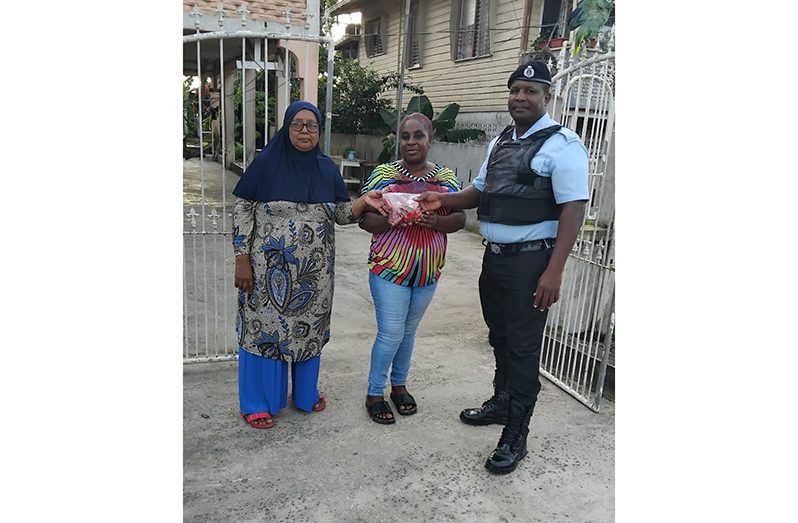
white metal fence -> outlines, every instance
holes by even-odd
[[[544,336],[541,360],[541,373],[594,411],[600,409],[608,367],[614,367],[614,187],[606,173],[614,168],[613,146],[614,124],[614,97],[615,63],[614,52],[566,62],[570,58],[563,54],[552,84],[553,99],[549,108],[554,118],[580,135],[589,153],[589,199],[582,228],[568,261],[560,299],[550,311]]]
[[[268,100],[268,77],[281,79],[282,98],[286,107],[291,100],[290,90],[292,73],[291,54],[284,51],[273,64],[268,62],[269,44],[278,40],[325,41],[325,37],[247,31],[203,33],[184,35],[184,75],[190,74],[202,80],[195,99],[184,105],[185,121],[197,122],[197,134],[186,139],[184,146],[183,314],[183,359],[184,363],[236,359],[238,350],[234,323],[238,294],[233,286],[232,211],[232,190],[238,179],[225,165],[239,160],[235,155],[235,141],[230,133],[239,122],[243,132],[243,152],[240,156],[240,167],[244,169],[255,154],[254,120],[255,103],[260,87],[256,90],[256,71],[264,71],[263,99]],[[232,124],[226,118],[235,109],[233,84],[236,79],[241,83],[241,117],[232,116]],[[262,135],[265,143],[268,139],[268,103],[264,103],[264,127]],[[206,87],[206,78],[212,78]]]
[[[184,343],[184,361],[189,362],[233,358],[236,353],[236,346],[233,319],[236,308],[236,294],[231,286],[233,257],[231,238],[231,221],[232,205],[227,196],[233,188],[234,176],[220,164],[202,159],[184,160],[184,261],[183,265]]]

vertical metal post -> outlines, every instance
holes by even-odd
[[[614,334],[615,313],[614,308],[615,292],[613,287],[609,310],[610,310],[610,314],[607,329],[604,339],[604,352],[599,370],[596,392],[594,400],[594,406],[597,411],[600,406],[603,394],[604,384],[609,358],[609,354],[612,338]]]
[[[331,155],[331,130],[332,108],[332,93],[333,85],[334,63],[334,44],[332,40],[327,42],[327,75],[325,113],[325,127],[324,150],[325,154]]]
[[[268,61],[268,40],[264,39],[263,43],[264,47],[263,57],[264,65],[264,135],[263,133],[264,141],[264,150],[268,142],[269,121],[268,117],[269,107],[269,96],[268,98],[269,83],[268,79],[269,71],[265,66]]]
[[[205,196],[204,191],[205,187],[204,172],[203,136],[202,125],[203,120],[202,116],[203,88],[204,84],[201,69],[201,58],[200,41],[197,41],[197,72],[200,83],[197,91],[198,105],[198,130],[200,154],[201,193],[201,207],[202,231],[205,232]],[[199,30],[196,31],[199,35]]]
[[[187,246],[186,236],[184,232],[183,237],[183,251],[184,255],[183,268],[183,312],[184,318],[183,325],[184,357],[189,358],[189,343],[188,336],[189,338],[188,319],[188,298],[187,289],[186,266],[186,257],[185,255]]]
[[[213,342],[214,355],[218,356],[219,352],[218,335],[218,291],[217,266],[218,250],[216,246],[218,238],[224,241],[224,237],[214,234],[211,236],[213,239],[211,245],[212,249],[213,267],[212,275],[213,293],[212,293],[214,312],[213,316],[214,322],[214,327],[213,331],[214,343]],[[209,306],[206,302],[206,308]]]
[[[308,42],[305,42],[304,46],[305,48],[305,59],[304,66],[303,79],[300,84],[300,100],[304,99],[306,100],[308,99],[307,88],[307,80],[309,77],[308,65],[309,63],[309,50],[310,46]]]
[[[290,66],[290,52],[287,46],[287,42],[284,48],[285,52],[285,61],[284,59],[285,67],[284,75],[285,81],[285,91],[286,109],[291,103],[291,89]],[[287,122],[283,122],[284,125]]]
[[[203,125],[202,111],[203,105],[204,79],[202,75],[200,41],[197,41],[197,71],[200,82],[198,90],[199,122],[200,171],[201,185],[201,216],[202,230],[203,260],[203,271],[204,295],[205,303],[207,303],[207,278],[205,269],[206,265],[206,258],[205,211],[205,188],[204,163],[204,154],[203,133],[202,129]],[[206,356],[208,352],[208,324],[207,307],[204,311],[205,327],[205,344]],[[196,280],[195,282],[195,292],[196,290]]]
[[[246,38],[242,38],[242,58],[241,62],[242,66],[241,71],[241,79],[240,83],[242,94],[242,139],[243,151],[242,164],[245,170],[247,167],[247,140],[246,107],[246,92],[247,88],[246,83]]]
[[[403,101],[404,79],[406,58],[409,33],[408,28],[410,5],[410,0],[405,0],[404,32],[402,34],[403,38],[400,63],[400,77],[397,95],[397,120],[396,124],[395,157],[399,159],[399,129],[402,113]]]
[[[220,118],[222,142],[222,159],[220,173],[222,184],[222,229],[224,233],[228,232],[226,221],[227,211],[228,207],[226,201],[226,189],[225,154],[226,150],[225,131],[225,103],[224,99],[225,95],[224,82],[224,39],[220,39],[220,75],[221,79],[220,96]],[[224,334],[223,339],[223,346],[227,348],[227,324],[229,324],[227,300],[227,281],[228,268],[227,257],[223,255],[226,252],[224,242],[225,235],[223,235],[222,257],[223,261],[222,272],[223,286],[222,286],[224,318],[223,329]]]
[[[224,65],[224,39],[219,39],[220,48],[220,77],[221,81],[219,98],[220,102],[220,113],[219,113],[221,132],[221,159],[222,195],[222,205],[223,209],[222,222],[222,228],[226,231],[226,208],[225,171],[226,148],[225,133],[225,110]]]
[[[193,276],[193,295],[192,297],[195,304],[195,314],[194,316],[195,320],[194,324],[195,342],[195,350],[198,357],[199,353],[199,322],[198,297],[197,284],[198,280],[197,275],[197,257],[196,230],[192,227],[192,243],[193,249],[192,254]]]

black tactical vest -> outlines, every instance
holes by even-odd
[[[512,141],[513,126],[508,126],[501,134],[491,152],[488,163],[485,188],[481,195],[477,214],[480,221],[512,225],[524,225],[559,219],[560,207],[555,200],[550,177],[541,176],[530,168],[530,161],[548,138],[560,129],[561,125],[553,125],[518,141]]]

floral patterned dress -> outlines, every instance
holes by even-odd
[[[352,203],[300,203],[285,201],[260,202],[236,198],[233,216],[233,244],[235,254],[249,254],[253,270],[254,288],[251,293],[239,292],[236,328],[240,346],[249,353],[283,361],[302,362],[318,356],[330,337],[330,323],[334,286],[335,233],[334,222],[343,225],[357,222],[352,213]]]

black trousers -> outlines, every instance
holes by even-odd
[[[482,269],[479,281],[480,300],[484,319],[489,329],[489,342],[493,349],[496,362],[495,383],[496,390],[507,389],[511,398],[526,407],[534,406],[541,387],[539,373],[542,339],[548,312],[533,308],[534,294],[539,279],[549,262],[554,249],[524,252],[507,256],[494,255],[487,248],[483,257]]]

